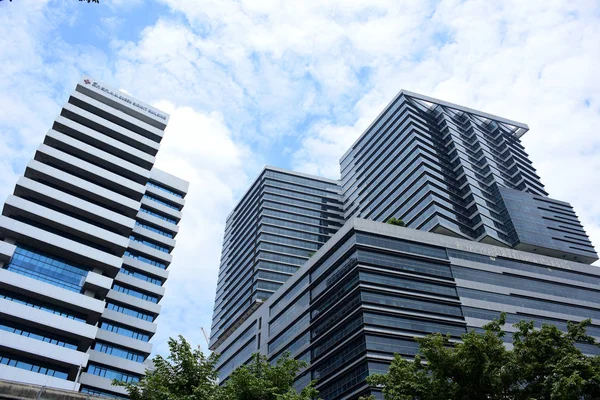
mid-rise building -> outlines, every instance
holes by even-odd
[[[158,304],[165,293],[163,285],[166,280],[189,183],[153,167],[169,115],[91,78],[83,77],[74,90],[15,186],[14,192],[5,202],[0,219],[0,379],[22,382],[95,394],[122,397],[126,394],[123,388],[112,385],[112,379],[136,382],[145,372],[144,362],[153,349],[149,341],[156,331],[156,320],[162,307]]]
[[[512,324],[522,319],[533,319],[537,326],[547,322],[566,330],[567,322],[593,318],[588,334],[600,339],[600,270],[590,264],[599,258],[570,204],[548,197],[519,140],[528,125],[402,90],[341,159],[341,187],[345,223],[304,265],[261,305],[248,312],[228,334],[212,344],[212,349],[222,355],[217,366],[222,383],[236,367],[248,362],[253,352],[263,353],[273,362],[286,352],[310,364],[295,381],[298,390],[315,378],[323,400],[354,400],[367,393],[382,399],[381,392],[366,385],[366,375],[386,372],[395,352],[411,359],[419,349],[413,338],[436,332],[448,334],[456,341],[469,329],[478,329],[504,312],[508,314],[506,341],[511,341]],[[406,228],[384,223],[391,217],[404,220]],[[599,354],[597,347],[580,344],[585,354]],[[225,234],[233,240],[242,233],[233,228]]]

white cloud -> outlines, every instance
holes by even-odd
[[[128,39],[137,36],[117,19],[99,21],[117,30],[107,50],[72,43],[72,38],[60,36],[60,24],[73,24],[76,7],[23,0],[1,8],[0,19],[0,41],[0,110],[0,167],[11,166],[0,180],[0,195],[7,194],[83,71],[173,114],[158,157],[158,166],[191,182],[180,235],[155,342],[163,352],[166,338],[182,332],[196,343],[204,343],[198,326],[209,327],[225,218],[261,165],[287,161],[296,169],[337,178],[339,158],[398,91],[404,88],[528,123],[531,129],[523,141],[551,195],[572,202],[594,241],[600,247],[600,208],[596,199],[600,193],[600,135],[596,128],[600,122],[600,46],[600,5],[592,0],[487,2],[450,0],[439,1],[351,0],[322,1],[230,0],[160,0],[175,12],[162,15],[155,24],[146,27],[135,41],[118,39],[124,31]],[[142,4],[138,1],[106,0],[113,11]],[[269,158],[270,153],[281,158],[275,162]]]

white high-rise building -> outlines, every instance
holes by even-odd
[[[165,292],[163,285],[166,280],[189,183],[153,167],[169,116],[163,112],[88,77],[83,77],[67,101],[16,185],[14,192],[5,202],[0,220],[0,379],[4,379],[117,397],[126,397],[123,388],[111,385],[112,380],[137,381],[145,371],[144,362],[153,349],[149,341],[156,331],[156,319],[161,309],[159,303]]]

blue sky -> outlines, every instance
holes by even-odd
[[[600,3],[593,0],[556,1],[384,0],[307,0],[300,2],[267,0],[100,0],[100,5],[68,0],[17,0],[0,2],[0,66],[0,170],[0,198],[8,195],[80,76],[85,73],[171,113],[171,119],[156,165],[192,182],[177,246],[154,342],[158,352],[165,352],[167,338],[180,333],[205,347],[199,326],[209,327],[225,217],[265,163],[334,178],[338,177],[338,158],[400,89],[407,89],[527,123],[531,128],[522,140],[550,195],[572,203],[596,245],[600,242],[600,106]]]

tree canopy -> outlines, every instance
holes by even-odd
[[[251,362],[236,369],[222,387],[218,383],[218,373],[214,370],[219,357],[214,354],[206,357],[199,348],[195,349],[181,336],[177,339],[170,338],[168,343],[170,352],[168,357],[157,356],[153,358],[154,370],[148,371],[138,383],[112,381],[114,385],[124,386],[132,400],[312,400],[317,398],[318,393],[312,383],[298,393],[293,387],[294,381],[299,371],[307,366],[306,362],[293,359],[287,353],[278,359],[275,365],[270,364],[265,356],[254,354]]]
[[[583,400],[600,399],[600,356],[585,356],[575,344],[584,343],[595,345],[594,339],[586,334],[586,328],[590,323],[590,319],[579,323],[569,323],[567,332],[563,332],[553,325],[544,324],[540,329],[534,329],[533,322],[521,321],[515,325],[516,331],[513,335],[513,349],[506,349],[503,338],[505,334],[502,330],[506,318],[502,315],[500,319],[485,325],[483,334],[471,331],[463,335],[460,343],[452,344],[449,337],[436,334],[416,339],[420,345],[419,353],[412,362],[396,355],[387,374],[374,375],[367,378],[369,384],[382,389],[385,400]]]

